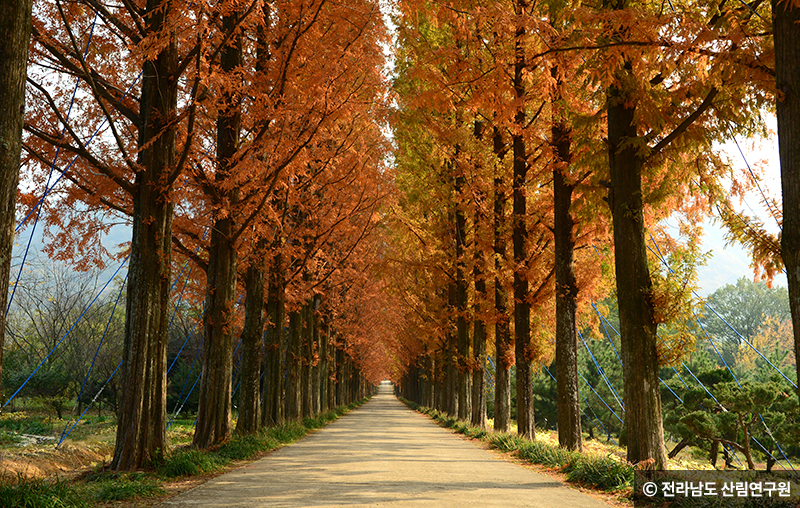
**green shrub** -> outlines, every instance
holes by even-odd
[[[239,460],[246,459],[253,456],[261,450],[265,448],[265,441],[264,437],[257,434],[243,436],[237,436],[221,446],[215,453],[224,458],[232,460]]]
[[[272,438],[281,443],[291,443],[303,437],[308,432],[303,426],[296,422],[288,422],[278,426],[269,428],[267,435]]]
[[[508,452],[517,450],[524,445],[525,441],[524,439],[514,434],[506,433],[496,433],[490,437],[490,444],[501,451]]]
[[[66,481],[24,480],[20,478],[17,484],[0,484],[0,506],[20,508],[81,508],[89,506],[81,495]]]
[[[464,434],[468,437],[478,439],[484,439],[488,434],[486,430],[482,428],[476,427],[468,427]]]
[[[99,487],[96,493],[97,500],[102,501],[114,501],[163,495],[167,492],[160,487],[154,478],[138,473],[130,474],[107,478],[103,481],[99,483]]]
[[[520,446],[518,453],[521,458],[530,462],[555,467],[567,465],[573,463],[579,459],[580,454],[560,447],[540,442],[527,442]]]
[[[634,470],[633,466],[623,463],[609,456],[604,457],[584,456],[573,462],[567,473],[567,481],[575,482],[605,490],[616,490],[633,484]]]
[[[32,417],[22,418],[8,417],[0,419],[0,430],[16,432],[25,434],[40,435],[45,435],[53,433],[53,425],[50,423],[45,423],[43,417]]]
[[[453,425],[452,427],[455,432],[461,434],[465,434],[469,427],[468,423],[467,423],[463,421],[456,421]]]
[[[214,454],[195,449],[185,449],[174,453],[170,456],[161,464],[157,468],[158,473],[163,476],[171,478],[186,476],[194,476],[203,473],[215,471],[227,464],[228,460]]]
[[[448,416],[443,419],[442,423],[444,427],[450,428],[454,427],[459,421],[456,417]]]
[[[18,434],[4,430],[0,430],[0,445],[10,445],[19,443],[21,441],[21,437]]]

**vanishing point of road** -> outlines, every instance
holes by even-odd
[[[217,477],[198,487],[163,503],[162,507],[453,507],[609,508],[602,501],[567,487],[559,482],[507,461],[497,454],[480,448],[431,422],[428,418],[409,409],[394,397],[391,385],[384,383],[368,403],[294,444],[283,448],[257,461]]]

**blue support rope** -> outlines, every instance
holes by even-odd
[[[591,407],[580,389],[579,388],[579,393],[583,399],[585,403],[587,408],[595,415],[594,418],[599,423],[600,427],[595,424],[593,418],[586,413],[582,408],[581,413],[585,416],[591,425],[598,429],[602,428],[603,432],[605,432],[609,441],[614,441],[615,445],[618,443],[612,438],[610,433],[603,424],[597,415]],[[555,377],[547,367],[544,363],[541,363],[542,366],[554,382],[558,383]]]
[[[203,344],[202,340],[201,343],[196,352],[191,365],[185,381],[183,385],[182,389],[177,399],[176,406],[180,403],[181,399],[183,396],[184,392],[192,373]]]
[[[75,422],[66,434],[63,434],[59,442],[57,443],[56,448],[61,445],[64,440],[68,437],[71,432],[83,417],[88,411],[92,405],[102,393],[122,365],[122,359],[115,369],[107,380],[103,386],[94,397],[92,401],[89,403],[80,416]]]
[[[709,335],[696,314],[694,314],[696,320],[698,324],[727,370],[731,375],[739,388],[743,388],[737,377],[716,346],[711,336]],[[742,335],[710,306],[706,302],[705,306],[714,312],[720,319],[755,351],[771,365],[786,379],[791,383],[791,380],[787,377],[746,340]],[[784,459],[794,472],[794,467],[786,456],[781,447],[764,420],[762,414],[757,413],[768,434],[773,440]],[[658,251],[657,255],[670,272],[675,273],[666,261],[651,233],[650,238]],[[759,442],[755,437],[751,435],[751,439],[768,455],[777,462],[781,462]],[[723,410],[727,411],[698,379],[695,377],[698,382]],[[648,250],[655,253],[648,245]],[[694,295],[699,298],[699,296],[693,291]],[[795,388],[798,386],[792,383]]]
[[[96,362],[101,347],[107,334],[109,328],[112,322],[120,299],[125,289],[128,275],[127,274],[124,280],[116,299],[110,316],[98,345],[89,369],[83,381],[78,395],[76,401],[76,407],[80,405],[80,400],[84,392],[85,387]],[[63,431],[62,430],[61,440],[63,440],[67,431],[68,421]]]
[[[600,322],[603,328],[605,334],[619,362],[620,366],[624,368],[621,358],[615,345],[606,327],[606,323],[618,336],[622,336],[607,320],[602,314],[597,307],[593,301],[591,305],[594,309],[600,318]]]
[[[577,374],[583,379],[586,384],[590,389],[603,403],[619,421],[620,423],[624,424],[623,419],[619,417],[619,416],[605,401],[597,392],[580,372]]]
[[[113,281],[117,274],[127,262],[130,255],[129,253],[121,264],[110,278],[69,329],[59,341],[22,384],[9,398],[3,405],[5,408],[30,380],[61,344],[71,332],[100,296],[108,285]]]
[[[65,175],[66,173],[79,158],[79,156],[75,156],[63,170],[58,170],[61,174],[51,186],[45,188],[45,191],[42,196],[28,213],[15,228],[15,233],[17,233],[38,207],[40,207],[42,203],[50,193]],[[108,120],[104,120],[101,124],[84,144],[83,148],[87,148],[89,145],[105,126]],[[122,100],[131,92],[142,76],[142,72],[141,71],[135,80],[122,96]]]
[[[190,397],[198,382],[202,376],[202,371],[196,379],[189,392],[183,402],[167,425],[165,429],[169,429],[172,424],[177,417],[180,413],[188,399]],[[197,420],[195,419],[195,425]]]
[[[35,210],[37,211],[35,219],[19,269],[10,295],[5,313],[7,316],[11,306],[20,278],[25,265],[41,213],[41,207],[37,205],[31,211],[28,216]],[[75,84],[65,120],[69,121],[81,79],[77,78]],[[57,147],[49,172],[45,185],[46,190],[52,177],[56,163],[61,151],[61,147]],[[95,13],[84,53],[84,60],[88,53],[93,36],[93,32],[95,28],[98,15],[99,14]],[[58,141],[62,140],[67,129],[67,125],[64,125]]]
[[[591,358],[598,372],[601,376],[605,383],[609,388],[612,394],[616,400],[620,407],[623,412],[625,411],[625,407],[617,392],[606,375],[604,371],[589,348],[580,331],[578,331],[578,335],[581,341],[585,347]]]
[[[193,336],[196,329],[196,324],[187,336],[179,351],[171,363],[167,371],[167,376],[169,374],[186,345],[189,339]]]

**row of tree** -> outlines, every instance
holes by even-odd
[[[660,366],[678,364],[694,347],[694,267],[704,258],[697,245],[701,218],[713,212],[727,223],[732,235],[751,247],[758,270],[771,277],[784,264],[789,275],[789,301],[794,319],[795,355],[800,351],[797,252],[797,193],[787,190],[797,182],[797,143],[792,144],[792,80],[786,70],[798,66],[797,45],[796,2],[753,3],[711,2],[539,2],[507,1],[398,2],[398,69],[396,83],[400,106],[395,123],[399,192],[394,239],[401,263],[414,269],[396,280],[394,288],[407,305],[406,370],[401,387],[408,396],[482,425],[485,357],[489,348],[496,359],[494,428],[509,429],[510,366],[515,365],[517,432],[533,437],[532,366],[555,358],[559,443],[570,449],[581,449],[581,423],[577,369],[578,322],[600,328],[591,303],[614,289],[618,307],[628,461],[663,468],[666,461],[659,376]],[[734,209],[731,197],[749,186],[713,146],[733,135],[754,135],[763,131],[763,116],[777,108],[784,189],[782,232],[780,241]],[[667,217],[680,222],[681,239],[672,239],[663,223]]]
[[[58,2],[37,5],[33,13],[23,145],[25,150],[18,207],[24,213],[34,208],[46,188],[41,214],[49,255],[86,269],[100,265],[106,254],[102,236],[116,221],[131,224],[133,237],[121,253],[129,256],[117,405],[118,427],[112,469],[146,468],[166,451],[169,325],[174,306],[192,310],[202,332],[202,361],[194,445],[208,448],[231,437],[235,338],[241,336],[237,432],[253,432],[261,426],[306,416],[364,395],[369,384],[384,378],[384,348],[371,345],[386,325],[372,326],[385,300],[371,267],[383,248],[372,240],[378,221],[378,205],[388,192],[389,180],[385,167],[387,144],[382,132],[387,109],[387,86],[383,73],[385,30],[377,1],[341,3],[324,0],[189,2],[170,0]]]

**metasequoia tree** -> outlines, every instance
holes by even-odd
[[[612,1],[605,5],[604,31],[597,43],[609,45],[602,53],[608,61],[606,92],[610,178],[608,199],[613,221],[617,291],[620,317],[624,371],[627,459],[633,463],[648,461],[655,468],[662,469],[666,462],[663,440],[662,416],[658,378],[659,352],[656,333],[659,322],[663,322],[657,307],[659,296],[653,285],[645,244],[645,204],[658,203],[664,185],[676,186],[693,178],[678,161],[708,147],[707,140],[722,133],[711,114],[712,107],[717,110],[717,117],[741,118],[748,108],[734,109],[744,88],[740,78],[729,69],[748,56],[739,54],[734,25],[741,14],[736,8],[706,11],[680,6],[680,18],[670,12],[652,13],[644,6],[625,1]],[[696,159],[696,168],[708,167],[714,159],[706,154]],[[716,53],[718,44],[723,44],[730,53]],[[689,71],[688,62],[693,62],[702,72]],[[661,100],[666,92],[670,100],[666,110]],[[743,118],[741,124],[745,129],[754,122]],[[747,104],[752,108],[759,101],[753,100]],[[675,68],[674,61],[684,64]]]
[[[28,51],[30,41],[32,0],[5,2],[0,6],[0,34],[5,42],[0,50],[0,111],[4,111],[0,119],[0,144],[3,148],[0,152],[0,387],[2,382],[3,351],[5,342],[6,317],[8,304],[9,274],[14,241],[15,209],[22,144],[22,130],[24,121],[25,91]]]
[[[204,449],[229,438],[231,429],[233,326],[237,269],[236,231],[237,225],[234,211],[238,205],[240,186],[231,173],[237,169],[236,159],[242,125],[240,85],[223,81],[214,95],[216,102],[216,163],[213,174],[201,173],[201,187],[210,200],[213,210],[206,268],[206,292],[204,321],[203,369],[200,389],[197,422],[192,444]],[[233,82],[243,63],[243,37],[238,3],[222,2],[216,7],[220,10],[222,36],[229,39],[222,42],[218,61],[212,61],[212,76],[215,72]],[[247,418],[252,421],[253,415],[246,411]]]
[[[112,7],[92,1],[70,4],[55,3],[37,12],[34,24],[36,62],[48,71],[39,70],[31,82],[35,114],[29,115],[26,130],[29,134],[26,147],[30,160],[50,164],[56,148],[79,158],[64,175],[70,184],[61,188],[65,198],[58,202],[59,209],[46,217],[51,224],[65,227],[48,247],[62,258],[86,254],[97,234],[110,226],[93,213],[110,210],[130,218],[133,228],[130,249],[124,352],[116,444],[112,468],[120,470],[147,467],[165,451],[166,400],[165,396],[167,311],[171,254],[172,185],[181,172],[191,143],[194,117],[178,111],[177,97],[183,73],[195,60],[197,46],[190,39],[184,53],[179,52],[178,33],[194,33],[186,29],[187,13],[173,2],[152,0],[143,5],[127,3]],[[49,79],[52,73],[80,78],[81,95],[74,100],[81,113],[67,117],[68,96],[57,88],[63,83]],[[177,151],[178,125],[183,125],[184,149]],[[33,173],[33,181],[47,182],[46,173]],[[108,133],[100,139],[92,139],[95,131]],[[192,112],[190,93],[186,111]]]
[[[783,203],[781,246],[782,259],[787,273],[794,337],[794,346],[798,377],[800,381],[800,158],[798,154],[800,142],[800,69],[800,6],[796,0],[772,1],[772,14],[775,54],[776,106]]]
[[[221,4],[224,31],[219,66],[210,73],[209,84],[220,92],[209,94],[209,108],[216,120],[217,155],[214,165],[202,160],[193,167],[193,187],[204,197],[201,203],[176,219],[182,235],[175,239],[177,248],[207,272],[205,366],[195,446],[207,447],[227,438],[230,432],[230,409],[233,342],[232,310],[236,289],[238,257],[247,255],[246,286],[257,286],[264,273],[267,248],[273,247],[269,296],[279,308],[288,279],[286,272],[292,256],[283,251],[289,233],[300,239],[301,234],[286,232],[281,217],[293,219],[299,211],[295,201],[303,199],[294,189],[307,187],[327,165],[336,165],[334,158],[362,132],[335,127],[336,122],[342,122],[374,104],[380,85],[375,69],[379,68],[380,51],[376,49],[382,36],[382,24],[377,5],[367,2],[354,12],[342,13],[343,7],[324,1],[309,4],[293,2],[276,3],[247,19],[230,11],[231,20],[225,25],[227,4]],[[245,413],[250,423],[242,427],[242,432],[254,430],[257,400],[255,386],[259,377],[253,358],[244,360],[247,392]],[[260,347],[254,339],[259,333],[260,299],[252,295],[244,301],[249,308],[247,355],[260,355]],[[215,219],[206,255],[193,251],[201,242],[196,216],[211,212]],[[239,30],[257,32],[255,56],[248,45],[243,57],[235,42]],[[240,114],[246,134],[237,142],[236,116]],[[282,374],[271,367],[269,386]],[[300,378],[291,374],[288,379],[293,390]],[[292,332],[299,331],[299,315],[294,317]],[[343,15],[353,24],[341,24],[334,21]],[[271,419],[276,416],[271,409],[264,417]],[[269,341],[275,341],[277,333],[269,333]],[[229,53],[235,61],[225,65]],[[271,396],[270,407],[275,408],[275,398]],[[269,325],[281,330],[280,322]]]

